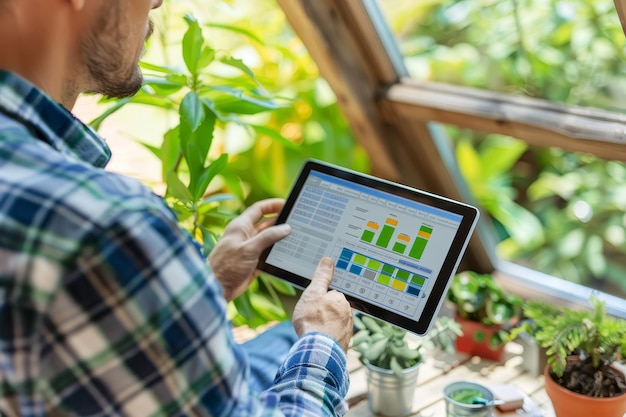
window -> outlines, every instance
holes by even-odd
[[[457,1],[404,2],[388,0],[278,0],[291,23],[334,90],[357,138],[372,157],[374,174],[454,198],[481,201],[484,215],[481,226],[469,247],[462,268],[497,272],[505,286],[525,296],[548,298],[564,304],[585,303],[597,283],[611,313],[626,316],[625,277],[620,280],[623,254],[607,253],[607,249],[624,250],[625,211],[621,210],[626,156],[626,117],[618,112],[626,75],[621,79],[618,72],[626,63],[622,50],[625,41],[611,1],[573,0],[554,1],[514,0],[503,2],[469,0]],[[468,181],[468,159],[509,146],[521,158],[549,153],[558,164],[549,165],[546,176],[523,171],[524,159],[517,160],[510,172],[500,172],[520,188],[524,198],[513,196],[489,205],[489,198],[500,197],[497,187],[480,194],[483,177]],[[576,232],[563,238],[546,239],[531,252],[515,250],[510,228],[515,226],[522,230],[534,218],[545,236],[555,232],[546,226],[548,217],[558,226],[560,218],[581,222]],[[612,279],[585,281],[579,284],[545,273],[551,264],[545,255],[556,250],[575,259],[586,259],[588,271],[605,273],[610,262]],[[554,36],[559,25],[576,33],[576,42],[563,51],[555,51],[542,36]],[[578,174],[580,189],[562,190],[559,177]],[[598,170],[613,182],[581,185],[593,169]],[[601,225],[583,223],[598,213],[596,206],[610,212]],[[539,78],[532,66],[533,60],[542,60],[547,77]],[[513,56],[516,65],[507,65],[497,54]],[[489,37],[506,38],[499,51]],[[469,70],[461,71],[443,55],[460,57],[455,64]],[[506,203],[518,211],[497,214],[497,209],[506,209]],[[467,43],[455,42],[464,30]],[[542,218],[536,211],[542,206],[547,214]],[[552,27],[540,19],[551,19]],[[525,28],[539,26],[539,32]],[[556,201],[564,207],[558,212]],[[594,42],[585,44],[590,35]]]

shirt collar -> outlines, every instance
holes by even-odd
[[[35,134],[37,138],[47,143],[59,152],[74,156],[97,167],[105,167],[111,156],[110,150],[102,138],[92,129],[73,116],[70,112],[32,84],[15,74],[0,70],[0,111],[21,122]]]

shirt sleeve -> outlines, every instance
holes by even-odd
[[[328,416],[344,414],[348,380],[345,354],[336,342],[323,334],[307,334],[294,345],[270,389],[260,394],[251,392],[248,386],[249,369],[246,356],[233,340],[219,283],[187,234],[180,230],[165,210],[131,210],[118,214],[101,230],[97,230],[84,245],[57,294],[46,319],[41,365],[47,411],[58,409],[77,415],[136,416]]]

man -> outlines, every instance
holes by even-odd
[[[162,0],[0,0],[0,416],[80,415],[91,416],[326,415],[343,414],[348,381],[345,353],[352,329],[351,309],[344,296],[327,288],[333,273],[332,261],[324,257],[292,314],[298,340],[287,355],[272,383],[261,394],[252,389],[248,356],[233,341],[226,315],[226,302],[240,294],[254,277],[260,251],[289,233],[289,226],[271,226],[261,219],[280,210],[282,200],[268,200],[253,205],[229,225],[211,256],[212,273],[187,235],[176,227],[175,218],[159,198],[137,182],[102,170],[110,156],[105,142],[65,110],[72,108],[80,92],[93,92],[119,97],[134,94],[143,82],[137,64],[150,29],[149,12],[159,7]]]

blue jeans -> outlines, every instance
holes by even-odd
[[[253,339],[240,345],[248,356],[251,372],[250,386],[252,390],[259,392],[264,391],[272,385],[278,369],[284,360],[291,347],[297,340],[297,336],[290,321],[285,321],[266,330]]]

